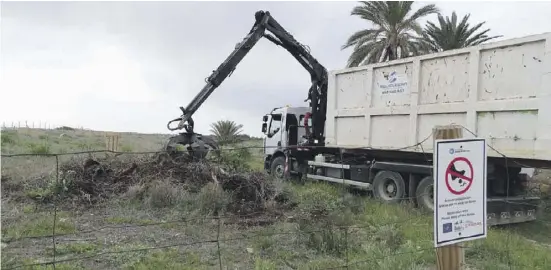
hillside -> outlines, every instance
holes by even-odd
[[[158,151],[169,135],[137,134],[121,134],[120,149],[128,153],[123,155],[87,154],[76,156],[60,156],[56,165],[56,157],[2,157],[2,269],[28,264],[52,261],[65,261],[56,265],[56,269],[201,269],[246,269],[330,269],[348,265],[350,269],[434,269],[435,257],[432,245],[432,216],[408,205],[387,205],[372,200],[363,194],[335,185],[314,182],[296,183],[275,181],[261,172],[262,156],[260,147],[262,141],[254,140],[241,143],[223,151],[209,161],[199,163],[183,160],[167,160],[155,154],[133,154],[129,152]],[[548,255],[551,248],[551,219],[543,215],[537,222],[491,229],[487,239],[468,243],[466,253],[469,269],[550,269],[551,265]],[[104,132],[19,129],[2,133],[2,154],[27,153],[63,153],[105,149]],[[90,157],[98,163],[89,167],[83,166]],[[55,252],[52,236],[55,212]]]

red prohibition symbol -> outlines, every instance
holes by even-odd
[[[463,157],[457,157],[452,160],[447,167],[445,177],[447,189],[453,194],[457,195],[461,195],[465,193],[471,186],[473,181],[473,177],[474,173],[472,164],[467,158]],[[470,174],[464,170],[457,170],[455,164],[458,162],[464,162],[467,164],[470,171]],[[451,182],[458,183],[459,189],[454,189],[451,184]]]

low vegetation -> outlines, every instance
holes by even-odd
[[[218,269],[221,263],[224,269],[330,269],[349,265],[349,269],[433,269],[435,262],[432,235],[432,217],[407,204],[389,205],[374,201],[368,196],[338,185],[308,181],[304,183],[278,181],[262,173],[261,151],[249,147],[261,144],[254,140],[225,146],[202,162],[153,154],[85,154],[60,158],[58,175],[54,157],[2,157],[2,269],[57,260],[56,269]],[[470,269],[548,269],[551,265],[548,255],[551,243],[551,219],[544,216],[534,223],[490,229],[488,239],[468,242],[466,254]],[[76,147],[77,142],[60,138],[56,131],[19,131],[2,132],[2,152],[5,146],[11,154],[17,149],[32,150],[29,143],[50,145],[49,153],[55,153],[55,149]],[[131,134],[123,142],[135,151],[149,151],[161,146],[162,136],[145,143],[152,135]],[[99,141],[99,132],[76,136],[80,131],[64,131],[80,143]],[[52,242],[55,215],[55,250]],[[142,149],[149,144],[153,149]]]

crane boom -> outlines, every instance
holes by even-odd
[[[263,36],[273,43],[286,49],[310,74],[312,84],[308,92],[308,96],[305,101],[310,100],[312,127],[312,131],[308,139],[309,144],[316,145],[322,144],[324,140],[324,130],[326,115],[327,85],[327,70],[312,56],[307,48],[294,39],[294,37],[288,32],[266,11],[259,11],[255,13],[255,23],[245,38],[237,45],[235,49],[206,80],[206,84],[190,103],[185,108],[181,107],[182,115],[166,124],[169,130],[174,130],[185,129],[188,137],[194,134],[193,127],[194,129],[193,115],[212,93],[226,78],[230,76],[237,66],[247,54]],[[179,122],[177,127],[173,128],[170,125],[174,122]],[[272,33],[265,33],[268,31]]]

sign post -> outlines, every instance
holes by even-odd
[[[464,252],[460,243],[468,241],[487,237],[486,216],[486,203],[487,199],[486,192],[486,144],[484,139],[462,139],[462,127],[448,126],[435,128],[434,136],[435,140],[434,145],[433,172],[434,178],[434,243],[437,248],[438,269],[454,270],[459,269],[464,269]]]

